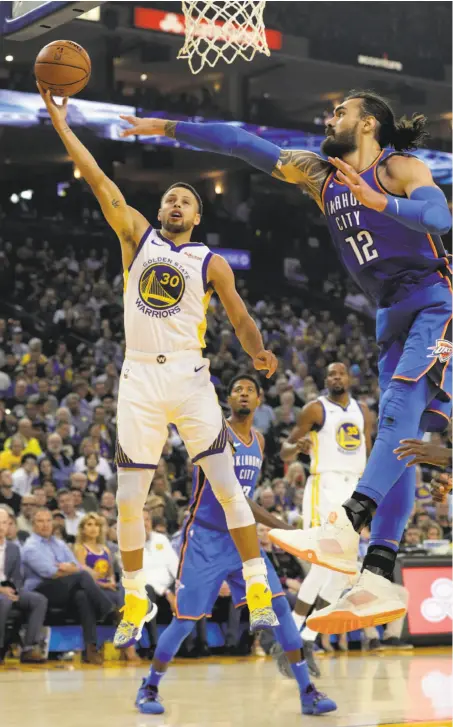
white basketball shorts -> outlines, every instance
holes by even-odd
[[[210,360],[202,357],[201,351],[184,350],[167,354],[149,354],[127,351],[120,378],[117,419],[117,441],[116,462],[119,467],[155,469],[168,435],[167,427],[171,423],[176,426],[192,460],[199,460],[203,456],[220,452],[225,448],[228,437],[225,423],[214,387],[210,380]]]
[[[304,528],[317,527],[326,520],[331,510],[342,503],[351,496],[361,476],[350,473],[327,472],[319,475],[312,475],[308,478],[304,493],[303,504],[303,524]]]

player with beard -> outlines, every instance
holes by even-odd
[[[245,605],[245,588],[240,561],[227,528],[225,518],[209,482],[197,465],[193,473],[193,485],[189,519],[185,524],[176,591],[175,617],[159,640],[148,677],[143,680],[136,699],[136,705],[143,714],[162,714],[164,710],[159,694],[159,685],[182,642],[192,631],[197,620],[211,613],[223,582],[228,584],[234,604],[239,607]],[[269,527],[281,527],[282,523],[273,515],[253,501],[253,495],[260,476],[264,450],[264,437],[252,427],[254,413],[259,403],[259,384],[249,375],[238,374],[228,385],[228,401],[231,411],[227,424],[234,455],[236,475],[257,521]],[[311,684],[302,646],[302,639],[293,621],[287,600],[276,572],[263,550],[261,554],[266,563],[268,578],[272,593],[274,610],[280,621],[274,633],[288,662],[288,672],[297,681],[303,714],[319,715],[336,709],[335,703],[319,691]]]
[[[326,217],[335,248],[350,275],[377,307],[377,340],[380,346],[379,369],[381,397],[378,436],[362,477],[351,497],[317,528],[295,532],[271,532],[270,539],[297,556],[343,573],[355,573],[360,530],[371,524],[370,543],[357,584],[334,605],[317,613],[315,629],[329,633],[339,633],[396,619],[406,611],[387,582],[394,568],[399,543],[415,499],[415,472],[393,454],[402,438],[419,439],[423,432],[446,428],[451,409],[451,288],[448,259],[440,236],[451,228],[451,215],[443,192],[435,185],[430,170],[423,162],[407,152],[421,146],[426,136],[426,118],[419,114],[397,120],[387,100],[372,91],[353,91],[338,105],[326,123],[326,138],[322,146],[323,157],[308,151],[282,149],[238,127],[225,124],[203,124],[125,117],[132,127],[123,134],[165,135],[203,150],[236,156],[285,182],[292,183],[311,196]]]
[[[116,647],[126,648],[140,638],[144,623],[152,618],[156,610],[147,597],[143,565],[145,534],[143,510],[168,432],[168,423],[176,425],[191,458],[205,473],[224,512],[229,532],[242,560],[252,629],[269,628],[279,623],[272,609],[272,596],[267,579],[266,563],[260,553],[254,518],[236,476],[226,426],[209,371],[210,361],[201,354],[205,347],[206,313],[212,293],[218,294],[242,347],[251,356],[255,369],[267,371],[268,378],[276,371],[277,361],[273,353],[265,350],[260,332],[236,290],[233,272],[224,258],[211,252],[203,243],[191,241],[193,231],[200,223],[203,211],[202,200],[194,188],[184,183],[172,184],[162,197],[158,217],[162,229],[154,229],[143,215],[129,206],[118,187],[102,171],[93,157],[68,126],[66,119],[67,97],[61,106],[40,88],[40,92],[56,129],[71,158],[94,193],[108,222],[120,239],[124,274],[124,317],[126,352],[121,374],[118,398],[116,462],[118,469],[118,540],[124,571],[122,583],[125,590],[125,607],[114,640]]]
[[[287,441],[282,444],[281,457],[284,461],[292,461],[298,453],[310,454],[310,476],[305,487],[303,505],[303,520],[304,528],[316,527],[336,507],[351,496],[365,467],[367,457],[371,450],[371,420],[368,407],[351,397],[348,371],[344,363],[334,362],[327,367],[325,382],[327,394],[306,405],[299,414],[297,422]],[[297,627],[301,631],[308,615],[316,605],[318,609],[325,607],[335,600],[349,584],[349,577],[343,573],[327,572],[323,567],[313,564],[299,591],[293,615]],[[306,626],[302,632],[306,658],[314,660],[312,654],[316,632]]]

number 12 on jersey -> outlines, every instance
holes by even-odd
[[[378,251],[373,247],[374,243],[372,236],[367,230],[362,230],[357,234],[356,239],[352,236],[346,238],[345,241],[350,244],[359,263],[359,265],[363,265],[366,263],[378,258]]]

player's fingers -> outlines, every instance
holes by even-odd
[[[120,115],[120,117],[123,121],[124,120],[133,125],[136,125],[139,120],[138,117],[133,116],[129,115]]]
[[[408,438],[409,439],[404,439],[400,440],[400,444],[402,445],[406,444],[407,445],[422,445],[423,443],[421,440]]]
[[[405,466],[408,467],[414,466],[420,463],[424,460],[422,460],[417,456],[413,459],[407,462]]]

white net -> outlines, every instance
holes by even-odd
[[[178,58],[187,59],[193,74],[199,73],[206,64],[213,68],[220,58],[230,64],[238,57],[250,62],[257,52],[270,56],[263,17],[266,0],[231,0],[223,2],[215,0],[183,0],[182,5],[185,18],[185,42],[178,54]]]

